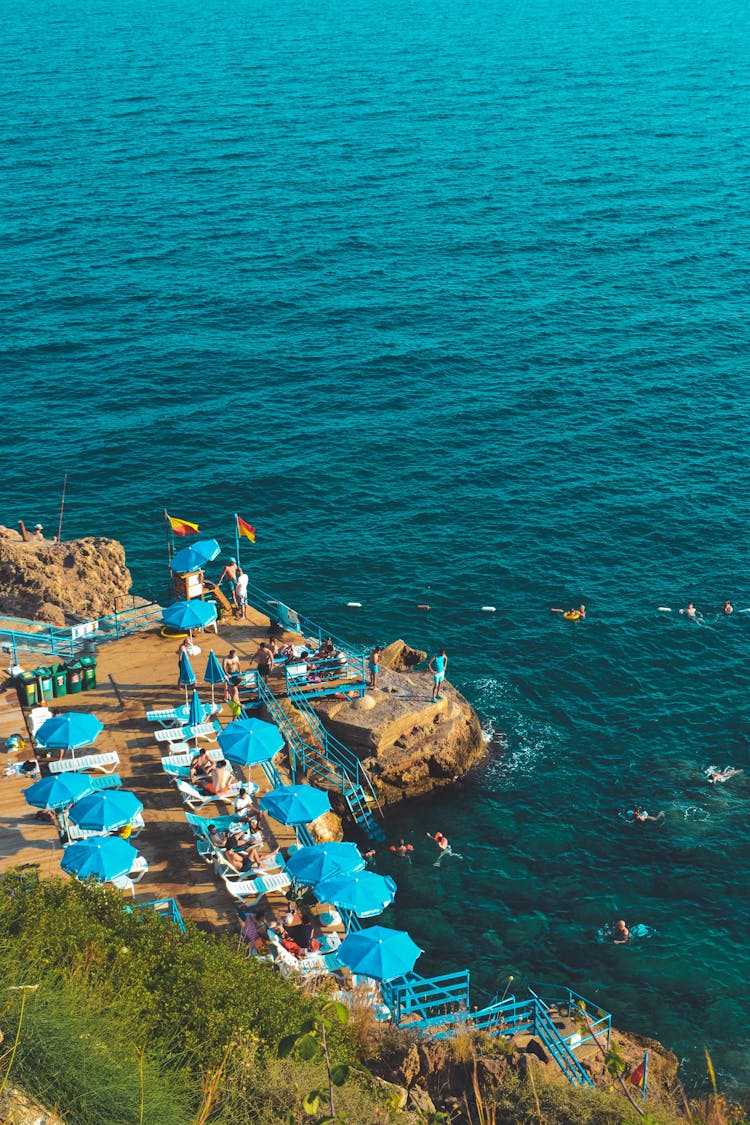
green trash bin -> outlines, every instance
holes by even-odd
[[[80,664],[83,670],[83,691],[93,690],[97,686],[96,671],[96,657],[91,655],[85,655],[80,658]]]
[[[68,694],[80,693],[83,688],[83,671],[81,663],[78,659],[70,662],[66,665],[67,681],[67,688]]]
[[[67,695],[67,671],[62,663],[56,662],[50,665],[50,670],[52,677],[53,692],[55,699]]]
[[[49,667],[45,666],[39,666],[32,671],[38,682],[38,698],[40,703],[50,701],[54,698],[52,673]]]
[[[30,708],[35,706],[37,702],[38,686],[34,672],[26,672],[18,676],[16,683],[19,700],[22,706]]]

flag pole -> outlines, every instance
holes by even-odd
[[[240,540],[238,526],[238,517],[237,513],[234,514],[235,524],[236,555],[238,565],[241,565],[240,556]]]
[[[64,475],[64,480],[62,493],[57,541],[62,542],[61,537],[63,517],[68,473],[66,471]]]
[[[166,508],[164,510],[165,526],[167,542],[167,560],[169,573],[170,575],[168,587],[170,594],[174,594],[174,587],[173,578],[171,570],[172,552],[172,543],[170,534],[171,526]]]

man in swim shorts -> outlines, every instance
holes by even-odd
[[[239,567],[236,559],[232,557],[225,567],[218,581],[217,585],[221,585],[226,577],[230,593],[230,599],[235,607],[237,607],[236,592],[236,585],[239,572]]]
[[[433,674],[432,702],[443,698],[440,689],[445,679],[448,660],[445,650],[441,648],[437,655],[433,656],[428,664],[428,668]]]
[[[377,687],[377,677],[379,670],[379,659],[381,651],[381,648],[376,646],[372,651],[369,658],[368,667],[370,675],[369,680],[369,686],[374,689]]]

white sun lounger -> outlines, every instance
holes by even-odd
[[[266,894],[273,891],[283,891],[291,885],[291,881],[285,873],[267,875],[259,878],[251,879],[245,879],[234,882],[227,881],[225,884],[231,896],[247,905],[254,905]]]
[[[89,830],[83,829],[72,823],[68,823],[67,830],[68,841],[73,842],[92,837],[110,835],[107,831],[102,832],[95,830]],[[136,838],[145,826],[142,813],[138,812],[133,819],[132,826],[131,838]]]
[[[76,758],[65,759],[49,762],[49,771],[53,774],[91,770],[99,770],[104,773],[112,773],[119,764],[119,756],[115,750],[107,753],[86,755]]]
[[[193,738],[206,738],[210,740],[215,740],[215,736],[222,731],[221,724],[217,721],[203,723],[192,726],[175,727],[156,730],[154,736],[157,742],[183,742]]]
[[[186,806],[194,811],[215,802],[233,803],[236,795],[236,785],[230,795],[224,796],[220,796],[212,794],[205,794],[201,792],[187,781],[180,779],[175,779],[179,791]]]

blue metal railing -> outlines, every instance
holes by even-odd
[[[380,809],[378,798],[368,774],[356,754],[351,751],[325,728],[316,712],[310,705],[307,695],[295,687],[290,687],[289,698],[293,705],[304,714],[310,729],[322,749],[327,760],[339,767],[341,774],[341,792],[346,793],[346,784],[362,788],[366,794],[370,795]]]
[[[570,1018],[574,1018],[577,1012],[583,1017],[583,1012],[587,1013],[589,1024],[582,1017],[580,1021],[581,1030],[577,1045],[594,1040],[596,1034],[605,1034],[608,1047],[610,1043],[611,1031],[611,1014],[597,1006],[592,1005],[579,994],[569,988],[556,986],[540,985],[538,987],[543,996],[530,986],[529,991],[547,1010],[551,1005],[566,1007]]]
[[[134,606],[99,619],[96,637],[97,642],[101,643],[109,640],[117,640],[138,632],[161,619],[162,608],[157,602],[150,602],[143,605]]]
[[[397,1024],[415,1014],[420,1017],[418,1024],[412,1024],[418,1031],[437,1022],[444,1023],[458,1012],[466,1013],[469,1006],[469,987],[470,975],[468,969],[460,972],[431,978],[423,978],[419,974],[411,973],[402,978],[383,985],[383,996]]]
[[[303,614],[299,614],[292,610],[288,606],[254,583],[248,583],[248,603],[261,613],[268,616],[270,620],[310,638],[315,638],[319,646],[329,635],[338,649],[352,649],[352,645],[335,636],[329,629],[325,628]],[[366,652],[365,645],[360,650]]]
[[[173,898],[165,898],[167,899],[154,900],[149,902],[135,903],[125,908],[129,913],[133,909],[150,909],[174,924],[181,932],[185,932],[185,925],[176,902]]]

